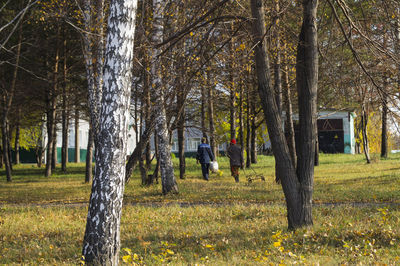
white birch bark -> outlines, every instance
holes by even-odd
[[[396,20],[396,26],[395,33],[396,37],[395,44],[395,51],[398,56],[400,53],[400,6],[399,4],[396,8],[397,17]],[[398,69],[397,78],[397,84],[399,90],[400,88],[400,63],[397,63],[397,71]]]
[[[121,216],[125,174],[125,164],[127,148],[127,131],[131,84],[135,23],[137,0],[112,0],[110,6],[110,14],[108,24],[107,44],[104,69],[104,82],[99,123],[98,144],[96,155],[96,169],[92,187],[82,253],[87,263],[99,265],[117,265],[120,246],[120,220]]]
[[[151,66],[152,82],[151,91],[154,113],[159,114],[156,118],[156,128],[158,143],[160,166],[162,185],[162,190],[164,194],[171,193],[169,192],[177,193],[178,189],[173,170],[173,167],[171,157],[171,147],[169,143],[168,132],[166,117],[166,112],[164,104],[165,102],[165,98],[164,91],[162,87],[161,71],[157,56],[160,54],[160,49],[154,47],[152,55]],[[153,44],[161,43],[163,40],[163,13],[164,5],[162,0],[153,0],[153,34],[152,38]]]

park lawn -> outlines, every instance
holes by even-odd
[[[218,159],[222,175],[212,174],[209,183],[202,180],[200,167],[193,158],[187,159],[186,179],[180,181],[178,169],[175,173],[179,188],[179,194],[165,196],[161,194],[161,183],[148,187],[141,186],[139,172],[135,171],[125,190],[124,202],[128,204],[133,203],[157,203],[174,202],[197,203],[262,203],[266,202],[283,204],[284,200],[281,185],[274,183],[274,160],[272,156],[259,156],[259,162],[253,165],[251,169],[241,170],[240,184],[236,184],[230,174],[227,158],[222,157]],[[314,194],[313,198],[315,203],[369,202],[377,203],[400,203],[400,155],[391,155],[388,159],[378,160],[371,164],[366,164],[363,155],[352,155],[338,154],[334,155],[320,154],[320,166],[315,168]],[[4,177],[4,170],[0,170],[0,200],[0,204],[41,204],[64,203],[87,203],[89,198],[91,185],[84,183],[84,164],[68,164],[68,174],[63,174],[58,168],[53,176],[48,178],[44,178],[44,169],[39,169],[32,165],[14,166],[13,182],[7,183]],[[246,176],[253,177],[263,175],[267,181],[255,180],[251,183],[246,182]],[[174,165],[178,166],[178,160],[174,158]]]
[[[289,264],[298,263],[307,264],[318,263],[322,265],[353,264],[386,264],[391,265],[400,263],[400,188],[400,155],[391,155],[388,159],[376,160],[368,166],[361,155],[320,155],[320,165],[315,169],[314,206],[313,212],[315,225],[309,230],[303,229],[293,233],[286,230],[287,225],[283,194],[280,186],[274,183],[274,159],[268,156],[259,156],[259,163],[241,173],[241,182],[237,185],[229,175],[227,158],[219,158],[222,176],[212,174],[210,182],[202,181],[200,168],[193,159],[188,159],[186,180],[178,180],[180,194],[161,196],[161,186],[141,187],[139,173],[135,172],[125,191],[121,236],[121,260],[141,262],[147,265],[162,264],[184,265],[193,264],[226,265]],[[0,264],[62,264],[75,265],[79,263],[90,189],[90,185],[84,183],[84,164],[70,164],[66,175],[58,172],[48,179],[43,176],[44,171],[31,165],[15,166],[13,183],[6,183],[3,170],[0,174],[3,178],[0,182]],[[249,184],[245,179],[246,175],[254,177],[253,169],[259,175],[263,175],[267,181],[256,180]]]

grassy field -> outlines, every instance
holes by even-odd
[[[283,194],[280,185],[274,184],[274,162],[272,157],[259,156],[259,163],[241,173],[241,182],[237,184],[229,174],[228,164],[225,158],[218,159],[222,175],[213,174],[208,182],[201,180],[201,169],[192,158],[187,161],[187,175],[185,180],[178,180],[180,194],[163,196],[160,184],[149,187],[140,186],[140,175],[136,171],[125,191],[121,236],[121,263],[132,263],[150,265],[168,264],[177,265],[199,264],[210,265],[225,265],[314,264],[326,265],[349,264],[378,264],[395,265],[400,263],[400,155],[394,155],[384,160],[375,159],[373,164],[367,165],[361,155],[323,155],[319,156],[321,164],[315,169],[314,208],[314,228],[290,232],[286,230],[287,225]],[[84,183],[84,164],[70,164],[66,175],[58,172],[51,178],[44,178],[44,170],[31,165],[15,166],[12,184],[5,181],[4,170],[0,170],[0,264],[62,264],[75,265],[79,263],[90,189],[90,185]],[[256,180],[249,184],[245,178],[257,175],[264,175],[267,181]]]

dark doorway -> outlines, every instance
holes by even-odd
[[[317,123],[318,127],[318,134],[319,148],[320,152],[327,153],[344,153],[344,140],[343,123],[343,119],[318,119]]]
[[[341,119],[318,119],[317,121],[318,131],[319,151],[325,153],[344,153],[344,141],[343,120]],[[294,121],[295,136],[296,144],[296,149],[298,149],[297,144],[299,141],[299,126],[298,121]]]
[[[319,151],[325,153],[344,153],[344,135],[343,131],[319,131],[318,134],[319,147]]]

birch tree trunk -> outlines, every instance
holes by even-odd
[[[120,222],[125,179],[125,164],[127,149],[127,134],[132,73],[133,51],[137,1],[113,0],[110,4],[110,14],[108,24],[107,46],[104,70],[104,86],[101,107],[99,129],[97,138],[99,142],[96,148],[96,168],[92,187],[82,252],[86,263],[101,265],[118,265],[120,242]]]
[[[318,1],[306,0],[303,1],[303,18],[302,33],[300,37],[299,51],[300,55],[306,55],[306,61],[299,61],[298,67],[302,74],[307,74],[306,79],[312,87],[305,87],[303,83],[299,87],[303,102],[301,104],[307,105],[309,112],[301,113],[302,118],[303,128],[307,134],[303,134],[303,140],[308,144],[302,146],[308,156],[303,156],[299,164],[303,164],[309,166],[309,168],[303,167],[305,172],[298,175],[296,173],[282,127],[281,119],[275,97],[274,90],[271,84],[268,55],[264,38],[265,34],[264,12],[262,0],[251,0],[251,7],[253,18],[253,39],[255,43],[255,58],[259,89],[259,94],[264,112],[272,147],[276,162],[276,173],[277,177],[281,182],[287,205],[287,209],[288,227],[292,229],[312,224],[311,213],[311,197],[313,176],[314,156],[315,147],[314,144],[315,138],[313,138],[315,131],[312,125],[315,124],[314,101],[316,97],[316,81],[317,73],[316,49],[316,24],[316,11]],[[308,125],[304,121],[305,118],[311,120]],[[299,111],[304,112],[306,108]]]
[[[165,93],[162,85],[161,70],[158,57],[157,57],[160,53],[160,48],[153,48],[151,63],[152,82],[151,91],[153,107],[153,111],[159,116],[156,119],[156,128],[158,143],[158,147],[161,177],[163,194],[174,193],[178,193],[178,188],[174,174],[171,156],[171,147],[169,141],[167,123],[165,105]],[[153,33],[152,40],[153,44],[161,43],[163,39],[163,13],[164,5],[162,0],[153,0]]]
[[[396,39],[395,40],[395,51],[398,56],[400,53],[400,5],[398,5],[396,9],[397,16],[395,30]],[[399,92],[400,88],[400,62],[398,62],[397,65],[397,89]]]

